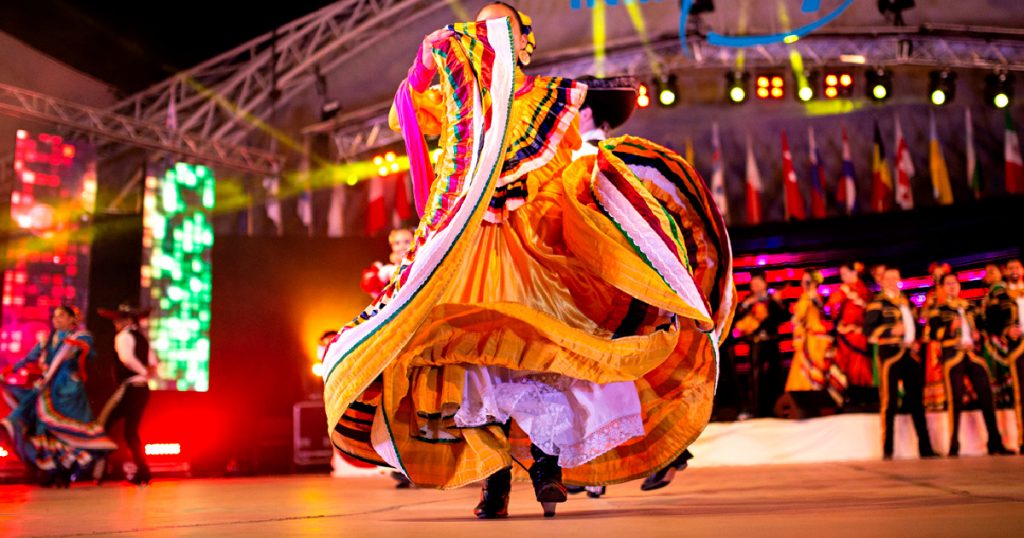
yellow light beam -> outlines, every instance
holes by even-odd
[[[606,45],[607,45],[606,26],[606,7],[604,1],[598,1],[592,10],[592,27],[594,51],[595,76],[600,77],[605,77]]]
[[[647,31],[645,21],[640,4],[634,1],[629,1],[626,6],[631,21],[640,39],[652,72],[657,77],[663,76],[663,71],[659,57],[654,53],[650,46],[650,40]]]

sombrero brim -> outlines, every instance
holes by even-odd
[[[100,317],[111,320],[131,318],[143,318],[148,317],[150,313],[150,309],[134,309],[130,310],[114,309],[98,308],[97,312]]]

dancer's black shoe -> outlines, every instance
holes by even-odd
[[[988,455],[1013,455],[1014,453],[1006,448],[1001,444],[994,444],[988,447]]]
[[[396,481],[395,488],[398,489],[409,489],[413,487],[411,480],[407,476],[402,473],[397,471],[391,472],[391,477]]]
[[[484,481],[480,501],[474,509],[474,515],[480,519],[508,518],[508,506],[511,483],[511,469],[504,469],[493,474]]]
[[[144,486],[149,484],[151,480],[151,474],[149,469],[139,469],[135,474],[129,481],[134,484],[140,486]]]
[[[554,517],[557,503],[561,503],[567,501],[567,492],[565,487],[562,483],[562,471],[558,464],[556,456],[548,455],[535,445],[531,445],[531,452],[534,462],[529,471],[534,488],[537,501],[541,503],[545,517]]]
[[[677,472],[684,470],[688,467],[688,461],[694,457],[688,450],[684,450],[675,460],[665,467],[649,476],[641,485],[641,490],[646,491],[656,490],[664,487],[670,484]]]

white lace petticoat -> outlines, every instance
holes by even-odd
[[[546,453],[557,456],[560,467],[571,468],[584,464],[628,440],[644,434],[639,397],[633,382],[593,383],[559,375],[512,371],[504,368],[485,366],[468,366],[461,407],[453,418],[458,427],[475,427],[493,423],[503,423],[512,417],[534,444]]]

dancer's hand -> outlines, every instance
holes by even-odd
[[[421,64],[429,69],[436,69],[433,59],[432,52],[435,43],[446,40],[453,35],[453,31],[443,28],[426,35],[420,47],[421,55]]]

